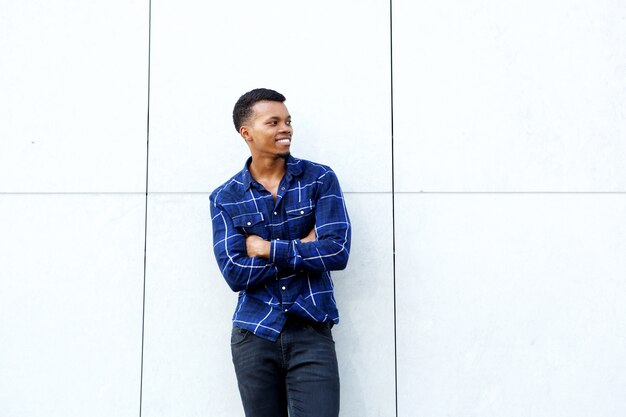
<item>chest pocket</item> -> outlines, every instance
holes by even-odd
[[[291,205],[285,208],[286,217],[291,239],[299,239],[305,237],[311,231],[315,224],[315,205],[314,201],[309,199]]]
[[[249,213],[243,214],[233,217],[233,222],[236,228],[242,233],[246,235],[250,235],[252,234],[257,235],[263,238],[267,238],[266,234],[267,234],[264,222],[264,217],[262,213],[258,212],[254,213]]]

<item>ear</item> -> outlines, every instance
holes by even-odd
[[[251,141],[252,139],[250,128],[247,126],[244,125],[240,127],[239,132],[242,137],[245,141]]]

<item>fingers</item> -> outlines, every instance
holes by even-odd
[[[246,236],[246,248],[247,256],[252,257],[262,257],[266,258],[269,257],[270,246],[270,242],[265,240],[259,236],[255,235]]]

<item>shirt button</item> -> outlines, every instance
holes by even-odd
[[[285,312],[288,312],[288,309],[284,309]]]
[[[250,226],[251,224],[251,222],[247,222],[247,225]]]
[[[285,189],[284,185],[282,188],[281,186],[281,190],[285,190]]]
[[[275,215],[277,215],[277,212],[272,213]]]
[[[303,215],[305,213],[302,209],[302,211],[300,211],[300,214]]]
[[[282,290],[286,290],[286,286],[282,286]]]

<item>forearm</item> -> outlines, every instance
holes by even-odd
[[[278,270],[276,266],[269,263],[266,259],[238,255],[233,257],[227,257],[218,258],[218,263],[221,269],[222,274],[230,288],[236,292],[257,287],[263,285],[269,280],[276,278]]]
[[[270,243],[270,252],[269,261],[281,268],[299,271],[315,271],[319,272],[345,269],[349,256],[349,231],[348,229],[346,239],[323,238],[313,241],[293,240],[289,241],[279,240],[272,240]]]
[[[230,221],[229,217],[217,208],[213,208],[214,214],[212,219],[213,225],[214,252],[219,268],[227,283],[233,291],[239,291],[263,285],[270,279],[275,279],[277,272],[277,268],[266,259],[256,257],[248,256],[246,248],[246,237],[237,231]]]

